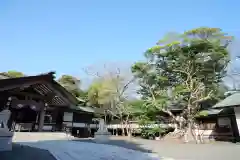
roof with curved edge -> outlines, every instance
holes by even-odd
[[[233,107],[240,106],[240,92],[236,92],[238,93],[235,93],[229,96],[223,100],[213,106],[212,108],[220,108]]]
[[[33,76],[28,76],[17,78],[12,78],[0,79],[0,91],[4,91],[11,90],[18,88],[24,89],[27,88],[31,88],[39,94],[47,99],[48,99],[49,103],[53,105],[77,105],[79,101],[78,100],[78,99],[69,92],[57,82],[54,79],[54,72],[49,72],[49,73]]]

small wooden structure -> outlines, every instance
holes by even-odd
[[[94,115],[94,111],[91,107],[87,107],[79,106],[79,105],[73,108],[67,109],[64,110],[63,123],[65,127],[70,131],[73,136],[78,137],[93,137],[95,132],[97,128],[97,126],[93,121]]]
[[[201,112],[204,112],[204,114],[197,117],[196,118],[198,125],[195,130],[196,135],[200,136],[203,140],[208,141],[214,140],[229,141],[234,141],[236,136],[234,120],[234,113],[233,109],[213,109],[209,108],[211,109],[202,110]]]
[[[227,109],[231,109],[233,112],[232,124],[234,136],[236,141],[240,141],[240,94],[239,92],[235,92],[237,93],[234,93],[218,103],[211,108],[217,109],[221,109],[222,108]]]

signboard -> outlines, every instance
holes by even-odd
[[[68,122],[72,122],[73,120],[73,113],[69,112],[64,112],[64,114],[63,121]]]

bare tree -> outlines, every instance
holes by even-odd
[[[134,86],[135,79],[132,75],[130,71],[126,70],[123,70],[119,67],[118,67],[111,65],[109,66],[105,64],[102,71],[90,71],[94,69],[90,68],[84,70],[89,75],[93,76],[95,80],[99,83],[98,87],[99,88],[95,90],[98,92],[98,101],[102,106],[107,114],[109,114],[113,117],[119,119],[121,124],[122,128],[123,135],[125,135],[125,129],[126,129],[128,136],[130,131],[129,118],[132,112],[131,107],[131,106],[128,102],[135,90],[134,91],[135,84]]]

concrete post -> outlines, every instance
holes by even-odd
[[[236,139],[238,141],[240,141],[240,107],[234,107],[234,110],[236,119],[236,123],[237,127],[236,126],[238,133],[236,136],[237,136]]]
[[[39,121],[38,130],[39,132],[42,131],[44,124],[45,111],[44,107],[42,107],[39,114]]]

